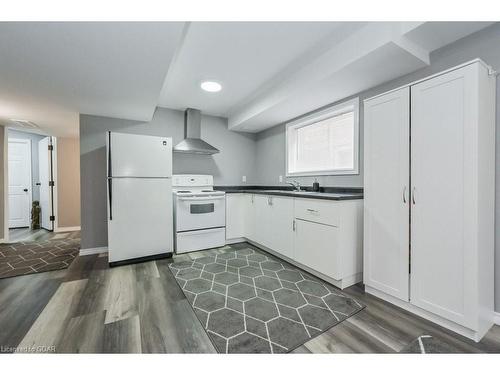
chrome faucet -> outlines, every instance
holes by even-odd
[[[291,182],[286,181],[288,182],[286,183],[292,185],[295,191],[300,191],[301,189],[300,183],[298,181],[294,180]]]

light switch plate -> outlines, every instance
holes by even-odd
[[[246,180],[246,176],[242,176],[242,182],[246,182],[247,178]]]
[[[283,181],[283,177],[281,174],[279,177],[279,182],[282,183]]]

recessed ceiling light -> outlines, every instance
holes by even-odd
[[[209,92],[217,92],[221,91],[222,87],[218,82],[212,81],[203,81],[200,86],[203,90]]]

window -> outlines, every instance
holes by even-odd
[[[359,99],[357,98],[289,123],[286,128],[287,176],[343,175],[359,173],[358,160],[358,146],[359,132],[358,121]]]

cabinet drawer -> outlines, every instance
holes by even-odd
[[[322,201],[314,199],[295,199],[295,217],[297,218],[338,227],[340,223],[340,209],[336,202],[326,201]]]

